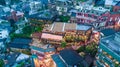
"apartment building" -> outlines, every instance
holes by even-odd
[[[97,58],[96,62],[96,66],[99,67],[120,67],[120,32],[114,34],[101,39],[99,45],[98,54],[96,56],[96,60]]]

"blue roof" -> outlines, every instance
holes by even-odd
[[[29,48],[29,45],[32,41],[32,39],[24,38],[16,38],[12,41],[14,42],[12,42],[8,45],[13,48],[25,49]]]
[[[30,48],[38,51],[45,52],[55,51],[55,48],[49,48],[45,49],[33,46],[30,47]]]
[[[12,42],[12,43],[19,44],[29,44],[33,41],[32,40],[31,38],[15,38]]]
[[[25,44],[19,44],[11,43],[10,42],[9,47],[13,48],[24,49],[28,49],[29,47],[29,45]]]
[[[72,12],[71,16],[74,17],[76,17],[76,13]]]
[[[113,29],[106,29],[99,31],[101,32],[106,36],[108,36],[114,34],[116,31]]]
[[[82,30],[86,31],[90,29],[91,28],[93,27],[91,26],[79,24],[77,24],[77,30]]]
[[[67,64],[71,66],[76,65],[82,62],[83,60],[83,59],[78,53],[71,49],[65,49],[60,51],[60,55],[64,60]]]
[[[119,52],[120,46],[120,41],[119,43],[120,38],[119,35],[120,37],[120,32],[116,33],[112,35],[105,37],[101,39],[99,47],[103,50],[107,52],[109,54],[114,58],[120,62],[120,54],[119,56],[120,50]]]
[[[60,58],[58,54],[54,54],[53,56],[52,54],[52,58],[57,65],[57,67],[67,67],[65,64]]]
[[[120,6],[120,0],[116,5],[116,6]]]

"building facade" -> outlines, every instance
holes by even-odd
[[[102,7],[93,7],[93,5],[81,5],[81,7],[79,7],[79,9],[76,15],[77,21],[77,23],[86,23],[91,24],[89,23],[94,22],[98,20],[98,19],[101,20],[99,18],[101,17],[102,19],[101,15],[105,13],[107,11],[109,11],[109,9],[106,9]]]
[[[44,28],[42,32],[43,32],[41,36],[41,40],[45,39],[43,40],[45,40],[46,38],[46,42],[50,41],[49,43],[53,41],[55,44],[61,44],[62,41],[69,42],[70,44],[74,44],[74,42],[78,42],[79,43],[81,41],[85,42],[90,39],[92,33],[93,27],[89,25],[85,25],[73,23],[66,23],[60,22],[57,22],[53,23],[54,24],[47,26],[49,27]],[[45,42],[45,41],[42,41],[44,42]],[[58,43],[55,43],[56,42]]]
[[[117,33],[113,34],[115,35],[111,35],[107,37],[101,39],[99,44],[101,45],[99,45],[98,54],[96,56],[96,63],[97,67],[120,67],[120,43],[119,45],[120,41],[120,32]]]

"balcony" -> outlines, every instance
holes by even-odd
[[[99,61],[98,60],[96,61],[97,67],[105,67],[105,65]]]
[[[120,62],[120,55],[119,55],[108,47],[106,46],[102,43],[100,43],[100,48],[106,52],[114,58]]]

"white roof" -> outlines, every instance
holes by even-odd
[[[12,8],[10,12],[13,12],[14,10]]]
[[[26,59],[30,58],[28,57],[30,56],[25,54],[21,54],[17,57],[16,61],[20,61]]]
[[[19,15],[24,15],[24,13],[19,11],[18,10],[16,15],[18,16]]]
[[[3,8],[4,12],[9,12],[10,10],[10,8],[9,7],[5,7]]]

